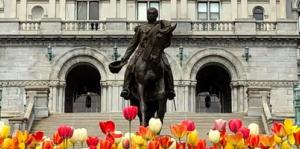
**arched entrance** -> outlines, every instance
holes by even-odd
[[[226,69],[225,69],[221,66],[217,64],[210,64],[205,66],[199,70],[196,76],[197,83],[196,88],[196,112],[217,112],[228,113],[232,112],[231,103],[231,90],[230,85],[231,79],[230,75]]]
[[[99,71],[93,66],[92,65],[83,63],[74,67],[67,73],[66,78],[65,99],[65,111],[66,113],[75,112],[100,112],[101,103],[100,98],[101,94],[100,96],[101,91],[100,84],[101,77]]]

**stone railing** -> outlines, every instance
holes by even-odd
[[[262,114],[262,121],[264,126],[264,130],[266,134],[269,134],[270,130],[269,132],[270,128],[270,124],[272,123],[272,117],[270,105],[269,105],[267,100],[265,99],[263,99],[262,102],[263,109]]]
[[[103,21],[96,20],[78,21],[77,20],[71,21],[63,21],[59,19],[44,19],[40,21],[29,21],[7,20],[0,20],[0,35],[69,35],[90,35],[88,34],[97,35],[107,35],[105,34],[114,35],[132,35],[135,27],[141,24],[146,22],[142,21],[136,21],[120,20],[116,19]],[[222,21],[203,21],[181,20],[171,20],[173,24],[177,23],[177,27],[173,35],[239,35],[279,35],[292,36],[299,35],[298,29],[296,20],[280,20],[276,22],[259,21],[251,20]]]

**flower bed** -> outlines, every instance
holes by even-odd
[[[129,121],[129,132],[123,133],[115,130],[115,123],[112,121],[100,121],[99,126],[101,130],[106,136],[105,138],[100,138],[97,136],[89,136],[85,128],[80,128],[74,129],[73,127],[66,125],[62,125],[57,128],[52,137],[44,135],[43,131],[38,131],[30,134],[25,131],[17,131],[10,137],[10,129],[9,125],[2,123],[0,125],[0,145],[1,149],[23,149],[27,148],[50,149],[60,149],[73,148],[77,144],[82,147],[86,145],[91,149],[176,149],[242,149],[247,148],[252,149],[256,148],[269,149],[279,148],[282,149],[299,148],[300,142],[300,127],[293,124],[293,120],[289,119],[285,119],[284,123],[274,122],[272,128],[272,134],[259,134],[259,125],[252,123],[246,127],[240,119],[231,119],[228,121],[221,119],[216,120],[208,134],[208,140],[199,138],[195,123],[191,120],[184,120],[177,124],[173,124],[169,127],[170,129],[171,135],[157,135],[161,132],[162,125],[161,120],[154,118],[150,119],[148,127],[140,126],[137,132],[131,132],[131,120],[135,119],[137,114],[137,107],[130,106],[123,109],[123,115],[125,119]],[[226,131],[227,125],[230,131]],[[208,144],[213,144],[210,146],[206,145]]]

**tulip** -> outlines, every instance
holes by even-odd
[[[254,123],[252,123],[248,125],[248,127],[250,131],[250,135],[258,135],[259,133],[259,128],[258,124]]]
[[[198,144],[197,142],[197,147],[195,148],[200,149],[206,149],[206,140],[204,139],[199,139]]]
[[[217,130],[221,132],[222,134],[222,132],[226,132],[226,120],[221,119],[217,119],[216,121],[215,119],[214,125],[212,129],[215,130]]]
[[[57,130],[61,138],[62,137],[63,139],[67,139],[72,137],[74,131],[73,127],[66,125],[62,125],[60,126],[59,126]]]
[[[247,141],[249,147],[255,149],[253,148],[257,148],[259,145],[259,135],[251,135],[251,133]]]
[[[156,140],[151,140],[148,145],[148,149],[159,149],[160,145],[159,147],[159,142]]]
[[[298,147],[300,147],[300,129],[296,129],[298,130],[294,130],[296,131],[293,133],[295,140],[295,145]]]
[[[147,139],[147,141],[152,139],[153,137],[154,139],[155,133],[150,130],[149,127],[140,126],[139,129],[138,135],[141,135],[146,141]]]
[[[129,139],[125,138],[122,142],[122,147],[125,149],[129,149],[130,147],[130,143]]]
[[[229,142],[226,144],[229,144],[235,147],[240,148],[244,148],[245,145],[244,144],[243,134],[240,132],[235,133],[237,134],[231,134],[226,136],[226,140]]]
[[[215,144],[219,142],[220,140],[220,132],[217,130],[210,130],[208,135],[210,135],[208,137],[211,142]]]
[[[277,136],[281,138],[285,136],[286,135],[283,124],[282,124],[278,122],[274,122],[272,128],[271,129],[273,133],[277,135]]]
[[[27,138],[28,138],[28,134],[26,130],[24,133],[18,130],[16,132],[16,136],[18,140],[19,143],[23,143],[26,142]]]
[[[10,148],[12,145],[12,139],[10,138],[5,138],[3,141],[1,148],[4,149],[10,149]]]
[[[186,143],[184,142],[176,142],[176,149],[185,149]]]
[[[241,120],[239,119],[230,119],[228,123],[229,127],[229,130],[230,128],[231,132],[236,133],[237,133],[237,132],[242,126],[243,125]]]
[[[86,141],[87,145],[90,147],[96,147],[99,141],[99,140],[97,136],[93,137],[92,136],[88,136],[88,137]]]
[[[149,129],[156,134],[157,134],[161,131],[162,125],[162,123],[160,119],[158,118],[151,118],[149,121]]]
[[[56,145],[58,145],[62,143],[63,142],[63,138],[61,137],[60,136],[58,132],[57,130],[53,136],[53,143]]]
[[[71,138],[70,139],[70,140],[73,145],[77,143],[77,142],[81,142],[81,145],[87,138],[87,130],[84,128],[77,128],[79,129],[75,129]]]
[[[187,131],[191,131],[195,130],[196,127],[194,121],[190,120],[184,120],[180,122],[184,125],[186,125],[187,129]]]
[[[177,124],[175,124],[170,126],[171,132],[173,136],[179,139],[180,142],[180,138],[182,138],[185,134],[187,130],[187,129],[186,125],[184,125],[181,123]]]
[[[33,139],[37,142],[43,141],[42,140],[44,136],[44,132],[40,131],[38,131],[33,134]]]
[[[242,133],[244,139],[247,139],[248,138],[250,134],[250,130],[249,129],[245,127],[241,127],[238,131]]]
[[[113,144],[114,143],[108,140],[99,140],[100,149],[111,149]]]
[[[142,136],[138,135],[133,136],[133,140],[132,138],[134,144],[139,148],[145,148],[146,146],[146,140],[144,140]]]
[[[282,149],[292,149],[292,147],[288,142],[287,140],[283,142],[281,148]]]
[[[293,125],[293,120],[291,119],[285,119],[284,122],[284,129],[286,133],[288,140],[290,144],[294,144],[295,143],[295,139],[293,135],[294,132],[297,128],[298,127]]]
[[[25,143],[21,142],[19,142],[18,147],[18,149],[25,149]]]
[[[101,122],[100,120],[99,125],[99,126],[102,132],[107,135],[107,134],[115,131],[115,125],[113,121],[107,121]]]
[[[34,138],[33,139],[33,134],[28,134],[27,138],[25,142],[25,144],[30,145],[32,142]]]
[[[193,146],[197,145],[198,141],[198,133],[196,129],[195,130],[188,134],[187,139],[187,143],[192,145]]]
[[[135,119],[136,115],[137,117],[138,112],[138,108],[135,106],[127,106],[129,107],[125,107],[123,110],[123,115],[125,119],[130,121],[134,119]]]
[[[114,141],[117,145],[118,144],[121,142],[122,136],[122,132],[120,131],[116,131],[112,133],[111,134],[114,139]]]
[[[275,143],[274,139],[274,135],[260,135],[259,139],[262,147],[265,148],[270,148],[274,147]]]
[[[42,144],[42,149],[53,149],[53,141],[44,141]]]
[[[6,124],[2,123],[1,125],[2,125],[0,128],[0,137],[3,138],[7,138],[9,136],[10,132],[10,126]]]
[[[170,147],[173,143],[173,142],[177,142],[176,141],[172,141],[170,136],[166,135],[162,135],[164,136],[160,136],[158,139],[160,146],[162,149],[166,149]]]

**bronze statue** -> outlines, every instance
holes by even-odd
[[[111,72],[116,73],[120,70],[122,66],[126,64],[134,51],[136,51],[130,60],[125,75],[123,89],[120,96],[130,100],[131,104],[139,107],[139,116],[141,125],[147,126],[150,119],[157,111],[157,116],[163,121],[164,116],[166,109],[166,105],[167,99],[174,99],[175,96],[173,78],[171,68],[164,51],[165,48],[169,47],[173,31],[176,27],[176,25],[172,26],[170,22],[165,20],[157,21],[158,13],[157,9],[153,8],[149,8],[147,11],[147,18],[148,22],[135,28],[135,33],[129,47],[127,48],[126,52],[121,61],[117,61],[110,64],[110,68]]]

